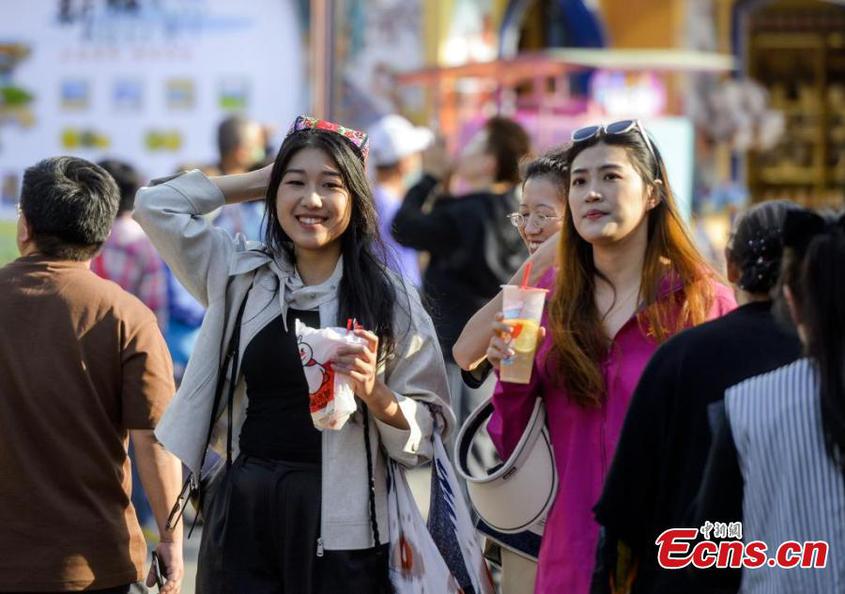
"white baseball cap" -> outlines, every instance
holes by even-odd
[[[374,165],[379,166],[392,164],[407,156],[425,150],[433,141],[434,135],[428,128],[415,126],[405,118],[399,115],[393,114],[384,116],[374,123],[368,131],[370,146],[369,158]]]

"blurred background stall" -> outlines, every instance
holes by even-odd
[[[537,151],[568,139],[568,131],[586,121],[641,117],[668,157],[684,209],[704,238],[713,236],[715,260],[732,213],[750,202],[787,197],[812,206],[842,204],[845,170],[845,6],[838,0],[630,0],[626,2],[571,0],[260,0],[237,4],[221,0],[45,0],[22,9],[12,0],[2,0],[0,27],[0,261],[16,254],[10,242],[22,167],[50,154],[69,153],[91,158],[118,157],[133,163],[146,178],[169,174],[179,163],[215,163],[215,126],[228,115],[241,114],[275,131],[274,144],[295,112],[306,110],[365,129],[385,114],[398,113],[446,135],[450,149],[456,152],[488,116],[498,113],[517,119],[531,132]]]
[[[845,0],[317,0],[41,0],[24,5],[15,0],[0,0],[0,266],[18,256],[15,241],[16,207],[24,168],[49,155],[73,154],[96,162],[109,157],[131,163],[144,181],[191,166],[212,172],[228,167],[217,130],[222,121],[249,122],[263,142],[241,151],[248,158],[236,166],[246,170],[274,152],[295,115],[304,111],[360,129],[370,129],[384,116],[397,114],[444,137],[453,159],[492,115],[515,119],[530,133],[534,153],[568,141],[571,131],[582,124],[641,118],[664,155],[681,208],[703,250],[719,267],[733,216],[754,202],[786,198],[814,207],[845,205]]]

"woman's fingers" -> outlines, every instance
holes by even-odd
[[[511,334],[513,330],[513,326],[506,323],[496,322],[493,326],[493,330],[494,334],[500,337],[504,337]]]
[[[506,356],[513,356],[514,353],[510,347],[510,341],[503,339],[499,338],[495,338],[491,343],[494,348],[499,351],[506,354]]]
[[[364,345],[345,345],[338,348],[335,358],[348,357],[354,357],[363,355],[367,353],[369,349]]]
[[[369,378],[367,374],[358,371],[350,370],[343,373],[348,376],[355,381],[361,384],[365,383]]]
[[[353,331],[355,335],[366,340],[368,348],[373,352],[377,352],[378,348],[378,337],[373,333],[369,331],[362,328],[359,328]]]
[[[505,359],[514,356],[514,352],[510,348],[508,342],[498,337],[491,338],[491,340],[486,353],[487,358],[494,367],[498,367],[502,359]]]
[[[511,325],[504,321],[504,316],[502,312],[498,312],[495,316],[495,320],[492,324],[491,327],[493,335],[505,338],[504,335],[512,333],[512,325]]]
[[[345,372],[356,370],[365,373],[373,372],[373,366],[371,362],[360,358],[352,358],[336,359],[333,363],[334,370]]]

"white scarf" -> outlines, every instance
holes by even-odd
[[[343,256],[341,255],[338,260],[334,270],[328,279],[317,285],[305,285],[295,267],[289,261],[276,259],[270,262],[270,267],[280,280],[279,299],[286,331],[287,309],[292,308],[305,311],[312,311],[320,309],[325,304],[337,298],[340,281],[343,275]],[[328,322],[333,325],[335,320]]]

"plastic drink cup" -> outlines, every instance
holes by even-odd
[[[514,356],[502,360],[500,368],[500,377],[501,381],[513,383],[526,384],[530,382],[537,344],[539,328],[542,316],[547,290],[529,287],[524,288],[517,285],[503,285],[503,307],[504,321],[512,326],[510,348],[515,352]]]

